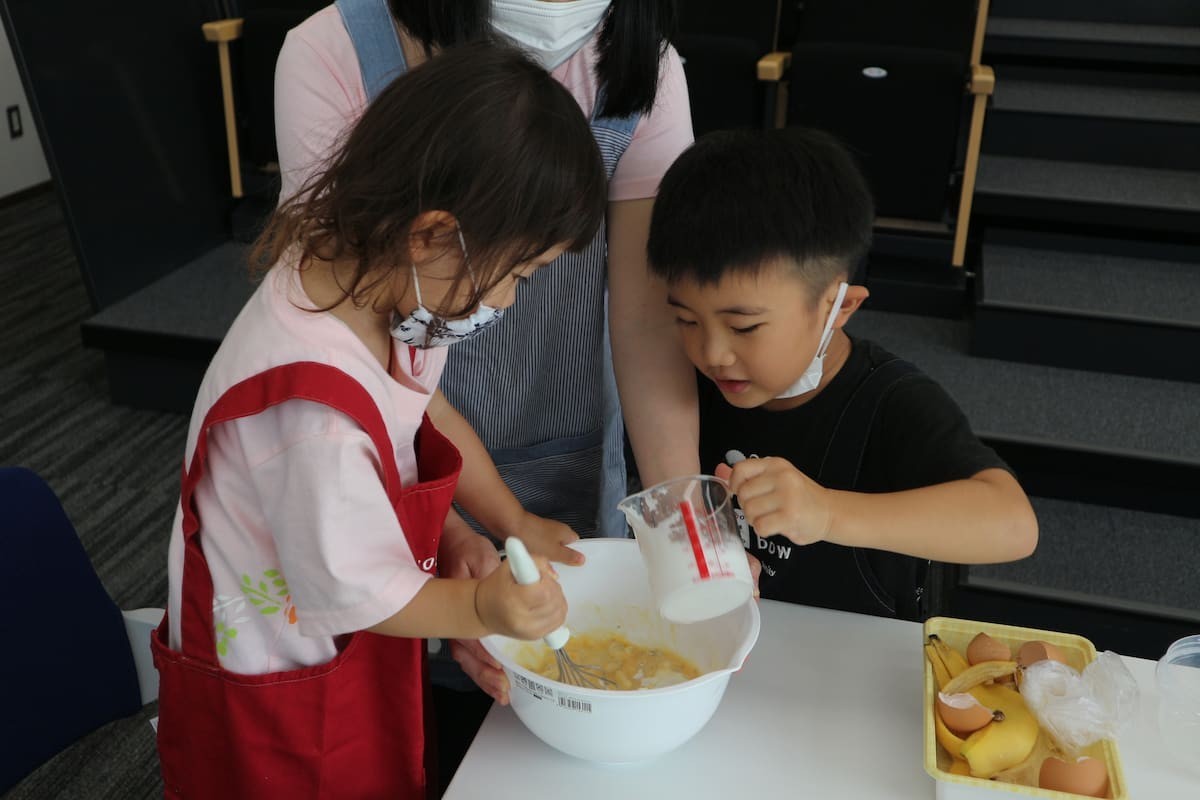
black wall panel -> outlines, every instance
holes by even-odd
[[[222,0],[123,0],[117,3],[92,3],[79,0],[0,0],[3,15],[94,307],[103,309],[228,238],[230,199],[216,48],[203,40],[201,23],[224,15]]]

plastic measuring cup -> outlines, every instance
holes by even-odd
[[[1156,686],[1159,697],[1158,725],[1166,749],[1195,771],[1200,772],[1200,635],[1193,635],[1179,640],[1171,645],[1156,667]]]
[[[619,504],[635,534],[649,576],[652,592],[660,614],[670,622],[687,623],[710,619],[734,610],[752,597],[753,582],[731,502],[731,493],[725,481],[712,476],[697,475],[665,482],[628,497]]]

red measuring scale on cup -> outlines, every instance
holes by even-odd
[[[750,599],[753,592],[753,583],[733,509],[728,484],[716,477],[700,475],[668,481],[628,497],[619,504],[638,540],[659,612],[667,621],[689,623],[713,618],[731,611]]]

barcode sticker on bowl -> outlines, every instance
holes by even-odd
[[[548,699],[555,700],[555,694],[553,689],[539,682],[530,679],[520,674],[514,674],[516,685],[540,700]]]
[[[558,705],[564,708],[589,714],[592,712],[592,706],[590,702],[579,698],[573,697],[566,695],[558,694]]]

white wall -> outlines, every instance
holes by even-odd
[[[11,51],[7,35],[0,35],[0,197],[4,197],[34,185],[47,181],[50,177],[34,122]],[[10,138],[8,121],[5,109],[14,105],[19,106],[23,133],[22,137],[15,139]]]

